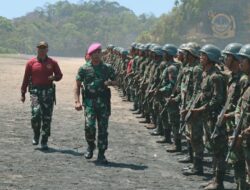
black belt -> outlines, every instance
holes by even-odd
[[[54,86],[51,85],[42,85],[36,86],[38,85],[32,85],[31,89],[45,90],[50,89]]]

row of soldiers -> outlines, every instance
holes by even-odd
[[[188,163],[193,163],[191,167],[188,167],[183,170],[183,175],[203,175],[203,161],[205,149],[211,153],[213,160],[213,170],[214,178],[204,186],[206,190],[211,189],[224,189],[223,181],[225,176],[227,163],[231,163],[234,168],[235,181],[237,185],[237,189],[242,190],[248,189],[248,179],[250,175],[250,89],[249,81],[250,71],[250,44],[244,45],[237,43],[229,43],[222,52],[217,46],[210,44],[205,45],[201,48],[196,42],[190,42],[177,47],[173,44],[166,44],[163,46],[151,43],[146,44],[132,43],[130,51],[113,45],[109,45],[103,55],[104,61],[111,64],[116,70],[119,87],[123,94],[129,101],[133,101],[133,111],[145,119],[144,123],[152,123],[146,127],[152,130],[151,134],[164,136],[157,143],[173,143],[172,148],[167,150],[169,152],[182,152],[182,139],[186,140],[188,147],[188,156],[178,161]]]

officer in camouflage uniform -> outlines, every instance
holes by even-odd
[[[43,41],[37,45],[37,57],[33,58],[27,63],[26,67],[23,81],[21,89],[21,101],[24,102],[25,100],[25,94],[29,85],[30,98],[31,100],[31,114],[32,112],[31,123],[33,129],[34,135],[32,145],[39,145],[40,132],[42,137],[41,142],[41,148],[46,151],[48,148],[47,142],[50,135],[51,129],[52,114],[53,110],[53,105],[55,101],[55,86],[52,81],[58,81],[62,79],[62,74],[57,62],[54,60],[47,56],[48,48],[48,43]]]
[[[236,145],[233,151],[237,159],[237,161],[234,168],[235,170],[235,176],[238,190],[246,190],[250,188],[248,186],[247,188],[246,177],[246,165],[248,169],[247,172],[249,176],[250,158],[250,106],[249,108],[250,102],[250,79],[249,81],[250,75],[250,44],[247,44],[242,47],[238,54],[239,57],[240,55],[240,66],[242,71],[247,75],[248,79],[248,81],[244,87],[240,98],[237,105],[235,113],[235,122],[236,126],[237,124],[241,118],[242,117],[243,117],[243,121],[241,126],[240,127],[240,134],[237,139],[236,141]],[[245,114],[243,116],[243,112],[244,110]],[[232,137],[229,138],[232,139]]]
[[[91,60],[85,64],[80,68],[76,77],[75,98],[75,110],[81,110],[82,108],[80,101],[80,93],[81,85],[83,85],[82,94],[83,101],[83,105],[85,110],[85,136],[88,146],[86,153],[84,155],[86,159],[91,159],[93,156],[93,152],[95,148],[96,124],[96,119],[98,123],[98,149],[99,149],[97,161],[100,163],[105,164],[107,163],[104,153],[108,147],[108,121],[110,113],[110,96],[111,96],[109,88],[106,86],[115,85],[116,83],[114,70],[109,66],[102,62],[101,57],[101,44],[95,43],[89,47],[88,52]]]

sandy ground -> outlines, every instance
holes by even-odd
[[[83,59],[67,58],[54,58],[58,61],[64,75],[63,80],[57,83],[57,104],[54,110],[52,126],[52,135],[49,140],[50,151],[42,151],[37,147],[32,146],[32,131],[30,125],[30,108],[29,95],[27,94],[25,103],[20,103],[20,88],[23,76],[25,65],[29,56],[0,56],[0,89],[1,87],[0,99],[0,190],[67,190],[84,189],[88,190],[125,189],[151,190],[166,189],[172,190],[191,189],[201,189],[200,184],[209,180],[211,176],[211,170],[205,169],[206,176],[200,176],[186,177],[181,174],[181,169],[186,165],[177,163],[177,159],[183,154],[170,154],[165,151],[167,145],[160,145],[155,142],[159,137],[153,137],[149,134],[147,129],[143,127],[128,109],[132,107],[132,103],[122,101],[117,91],[112,88],[112,114],[109,125],[109,148],[106,154],[109,161],[108,166],[99,166],[95,165],[96,151],[93,159],[89,161],[85,160],[83,155],[86,145],[84,138],[84,130],[83,125],[84,121],[83,112],[76,112],[74,109],[73,87],[76,73],[80,65],[83,64]],[[232,178],[229,178],[230,182],[226,181],[225,185],[228,189],[236,186],[232,183]]]

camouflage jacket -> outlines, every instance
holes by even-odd
[[[90,61],[85,63],[87,64],[85,64],[79,68],[76,78],[76,80],[81,81],[83,85],[83,89],[82,94],[83,92],[84,101],[88,101],[86,100],[91,99],[98,98],[105,99],[107,94],[106,93],[108,88],[104,85],[104,82],[110,79],[111,80],[115,80],[115,73],[111,65],[103,63],[98,64],[100,65],[93,66]]]
[[[201,93],[201,97],[199,101],[199,106],[205,106],[205,109],[204,116],[215,119],[220,112],[225,102],[226,98],[226,81],[220,70],[214,66],[212,66],[208,71],[204,71],[202,74]]]
[[[232,131],[235,125],[234,113],[236,109],[237,103],[242,93],[242,91],[246,85],[248,81],[247,76],[242,73],[243,72],[240,72],[236,73],[231,73],[229,76],[229,78],[227,88],[227,94],[229,98],[231,96],[231,100],[229,100],[229,104],[227,108],[226,113],[232,116],[232,117],[229,118],[226,123],[227,129],[227,131]],[[232,96],[230,95],[232,94]]]

